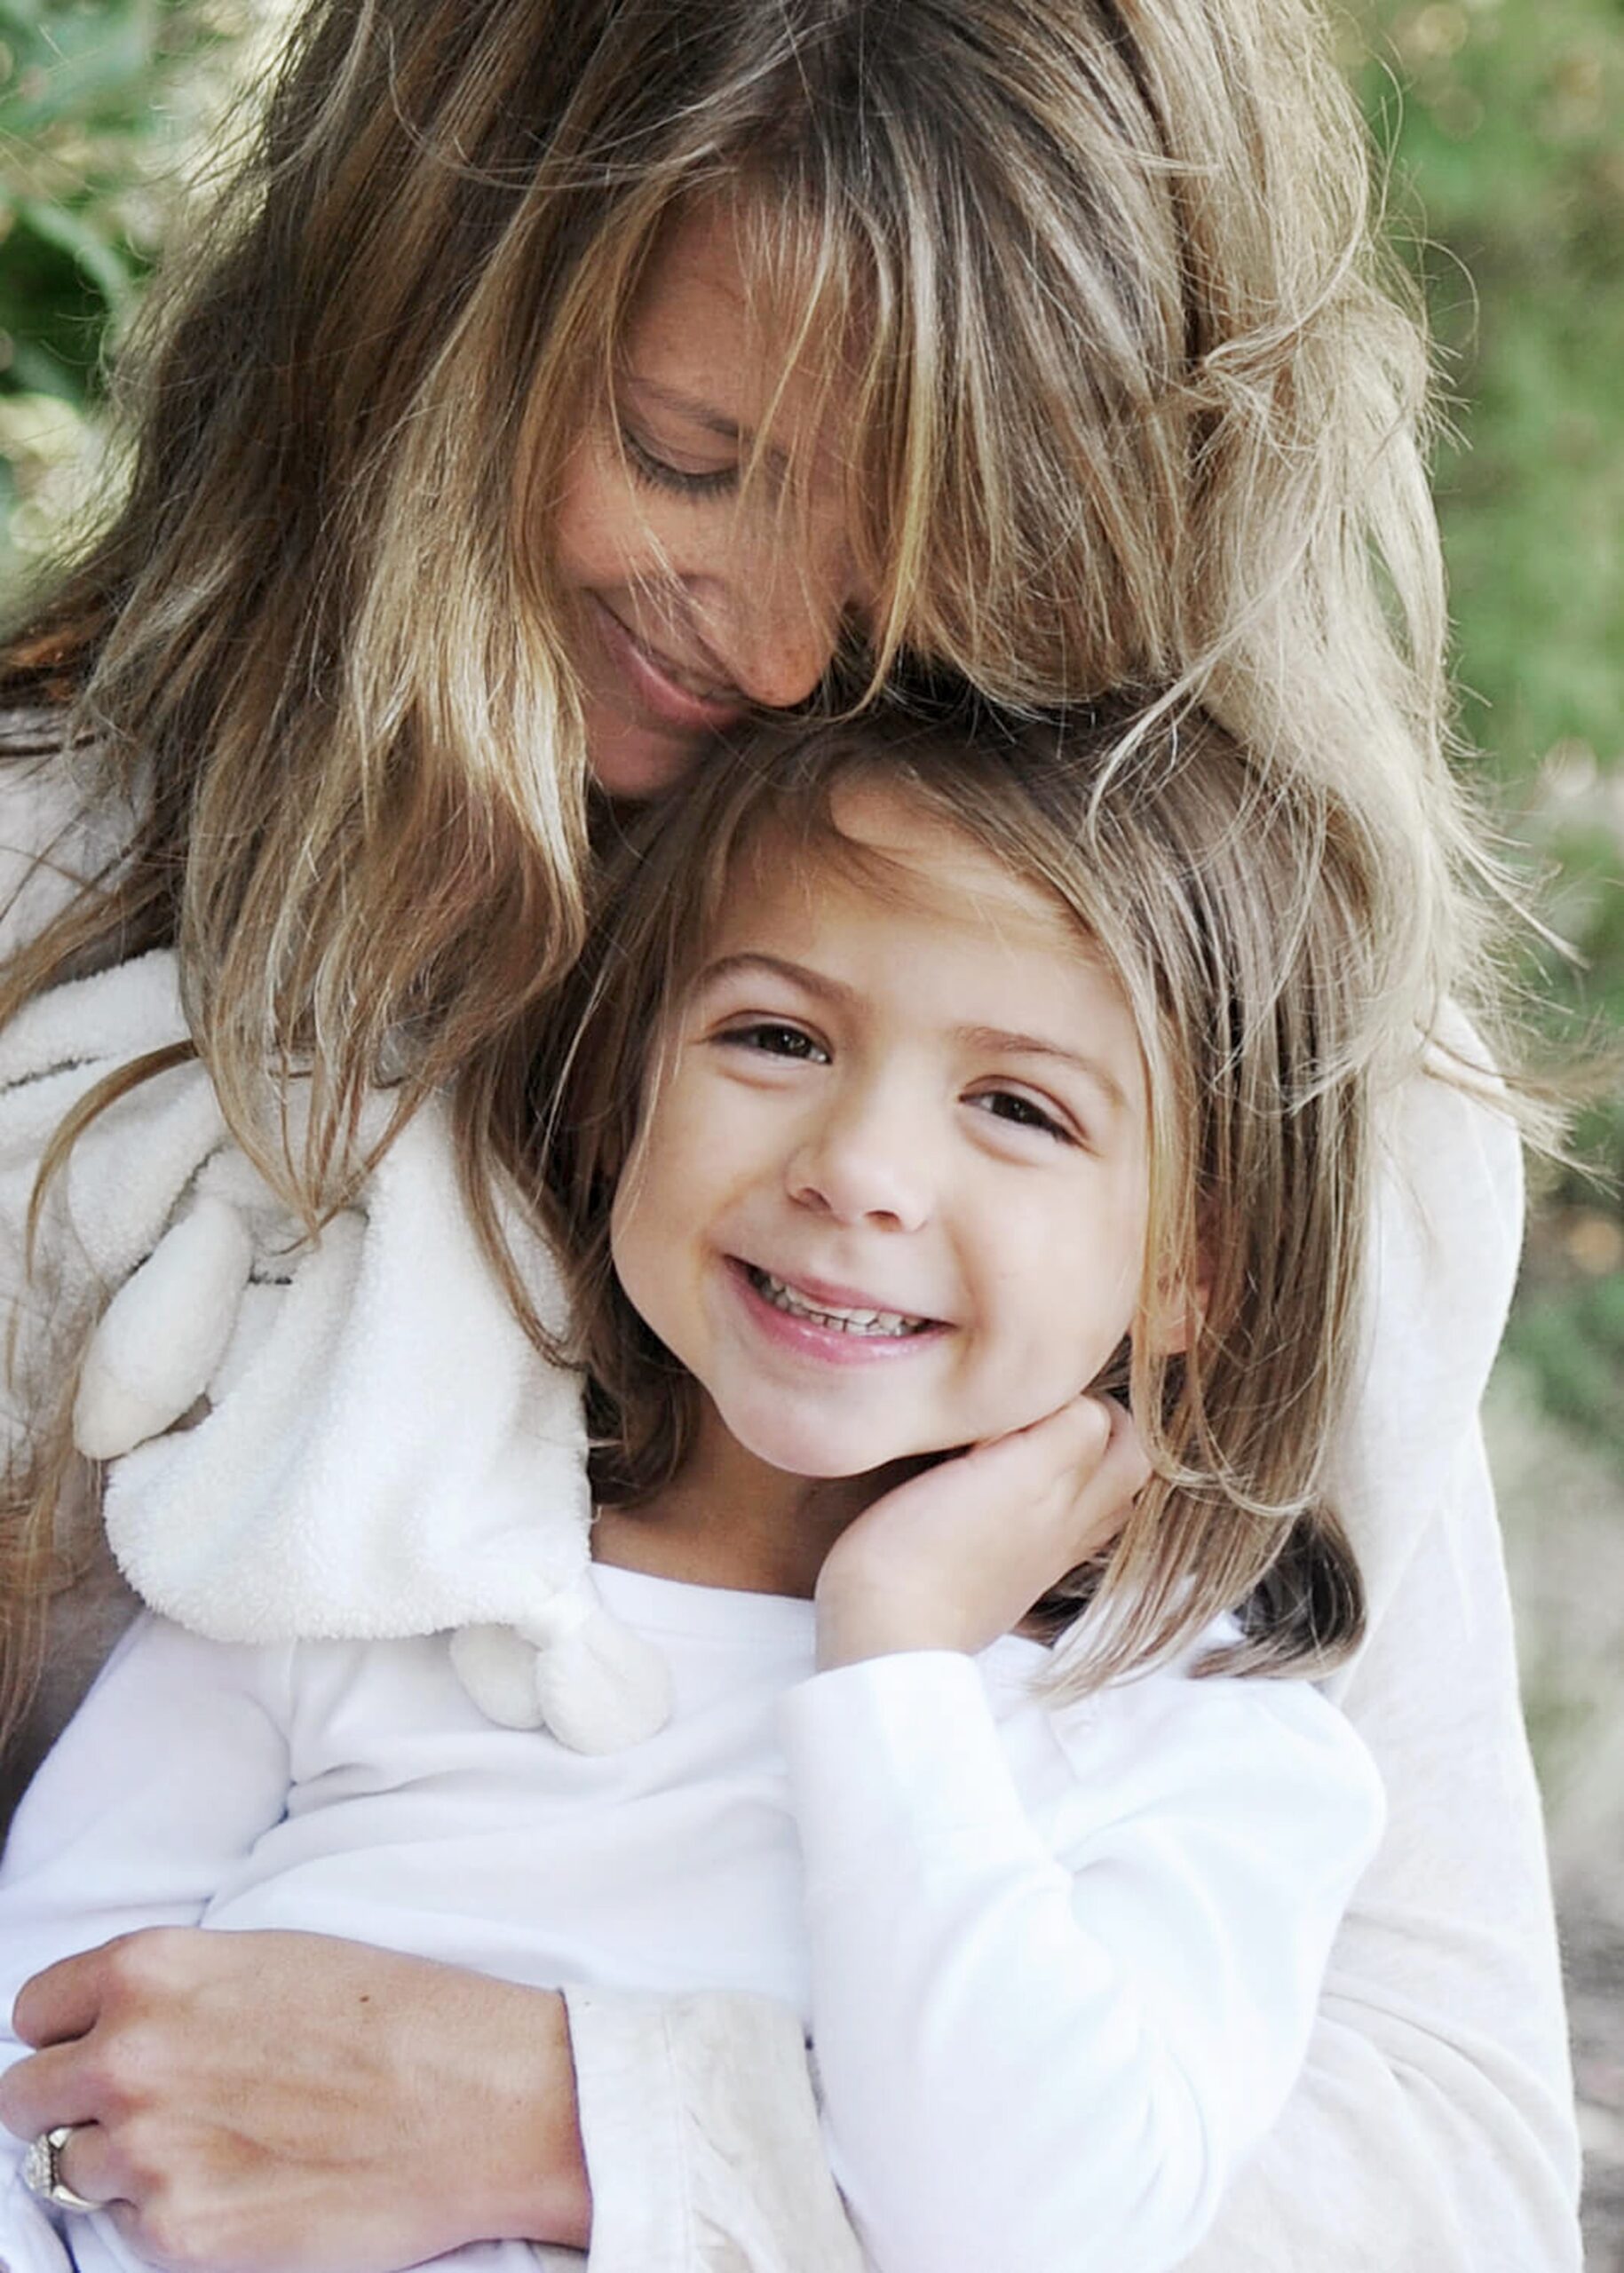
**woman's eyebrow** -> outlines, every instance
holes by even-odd
[[[633,373],[625,381],[627,390],[751,455],[757,450],[754,432],[702,399]],[[770,444],[760,449],[761,464],[780,476],[788,470],[787,454],[778,446]]]

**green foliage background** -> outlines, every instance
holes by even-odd
[[[1624,17],[1616,0],[1375,0],[1359,12],[1359,84],[1390,170],[1390,205],[1399,242],[1423,282],[1454,418],[1435,471],[1451,583],[1463,722],[1522,859],[1551,880],[1546,911],[1582,961],[1530,955],[1529,984],[1557,1033],[1577,1013],[1614,1049],[1624,1036]],[[1557,1177],[1536,1219],[1509,1350],[1533,1374],[1546,1406],[1604,1442],[1624,1469],[1624,1085],[1616,1073],[1581,1119],[1577,1143],[1596,1173]]]
[[[1388,166],[1396,234],[1426,289],[1454,420],[1436,469],[1455,615],[1464,729],[1529,872],[1553,871],[1552,919],[1585,960],[1531,956],[1531,992],[1556,1013],[1577,1009],[1624,1034],[1624,14],[1612,0],[1362,0],[1343,20],[1348,59]],[[241,0],[0,0],[0,578],[10,583],[46,548],[94,474],[102,359],[187,194],[194,161],[283,5]],[[1538,1219],[1511,1346],[1549,1405],[1624,1455],[1624,1082],[1587,1113],[1580,1142],[1614,1182],[1559,1176]]]

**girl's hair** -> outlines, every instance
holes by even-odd
[[[118,513],[14,635],[0,665],[0,707],[47,713],[35,742],[75,744],[88,795],[133,812],[129,845],[3,973],[0,1024],[40,987],[154,946],[177,945],[191,1030],[241,1142],[313,1222],[345,1196],[362,1093],[389,1079],[402,1120],[432,1087],[451,1095],[470,1206],[520,1317],[539,1330],[498,1232],[494,1179],[531,1152],[526,1065],[537,1012],[582,939],[585,756],[546,532],[565,455],[606,400],[638,286],[677,221],[709,204],[735,220],[762,337],[848,412],[852,539],[875,598],[867,682],[909,652],[1009,704],[1039,706],[1129,685],[1195,698],[1273,765],[1339,789],[1371,875],[1371,934],[1401,1032],[1472,978],[1479,855],[1443,761],[1442,584],[1418,441],[1426,360],[1416,322],[1382,273],[1368,230],[1366,147],[1316,0],[311,0],[235,187],[148,307],[134,360],[131,481]],[[59,1423],[37,1414],[0,1510],[0,1733],[38,1655]],[[266,1066],[309,1077],[308,1141],[295,1154],[257,1105]]]
[[[1362,1627],[1362,1591],[1342,1528],[1320,1500],[1326,1462],[1356,1349],[1372,1144],[1368,1038],[1382,973],[1370,929],[1374,881],[1367,849],[1336,796],[1317,784],[1280,785],[1203,714],[1146,717],[1136,709],[1033,726],[925,723],[892,714],[755,741],[714,764],[671,812],[647,816],[606,871],[602,919],[570,984],[579,1024],[559,1021],[536,1070],[535,1109],[551,1130],[546,1174],[560,1250],[571,1262],[582,1358],[592,1386],[599,1496],[636,1506],[677,1476],[693,1443],[700,1392],[622,1293],[610,1260],[610,1208],[643,1111],[658,1108],[661,1037],[675,1030],[730,890],[745,871],[813,891],[820,863],[854,867],[881,892],[917,888],[918,875],[842,835],[839,794],[856,781],[882,780],[1059,907],[1120,979],[1135,1019],[1148,1081],[1149,1202],[1143,1302],[1200,1276],[1205,1292],[1186,1354],[1161,1355],[1155,1334],[1133,1334],[1123,1384],[1156,1471],[1118,1541],[1042,1605],[1055,1629],[1092,1604],[1063,1661],[1063,1688],[1073,1694],[1173,1651],[1240,1605],[1244,1638],[1205,1661],[1221,1670],[1324,1670],[1351,1650]]]

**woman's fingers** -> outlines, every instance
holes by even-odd
[[[60,1960],[33,1977],[18,1994],[12,2015],[12,2030],[22,2041],[36,2048],[84,2035],[100,2010],[107,1985],[109,1957],[122,1947],[122,1942],[112,1942]]]
[[[58,2125],[83,2125],[94,2119],[102,2094],[90,2063],[83,2055],[76,2042],[49,2047],[15,2063],[0,2079],[0,2122],[18,2138],[31,2141]]]
[[[111,2204],[117,2229],[139,2256],[187,2273],[378,2273],[493,2234],[583,2244],[590,2222],[566,2024],[559,1996],[306,1933],[156,1928],[129,1936],[47,1969],[20,1992],[20,2022],[39,2047],[0,2076],[0,2119],[25,2139],[74,2126],[58,2159],[64,2182],[90,2200]]]
[[[121,2199],[120,2190],[112,2173],[107,2133],[92,2122],[72,2125],[69,2136],[55,2152],[55,2173],[59,2182],[91,2205],[99,2208]]]

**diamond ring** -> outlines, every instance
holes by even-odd
[[[63,2125],[53,2127],[35,2139],[26,2151],[20,2173],[24,2183],[37,2198],[64,2209],[79,2212],[92,2211],[99,2207],[74,2190],[59,2174],[59,2157],[66,2143],[78,2126]]]

